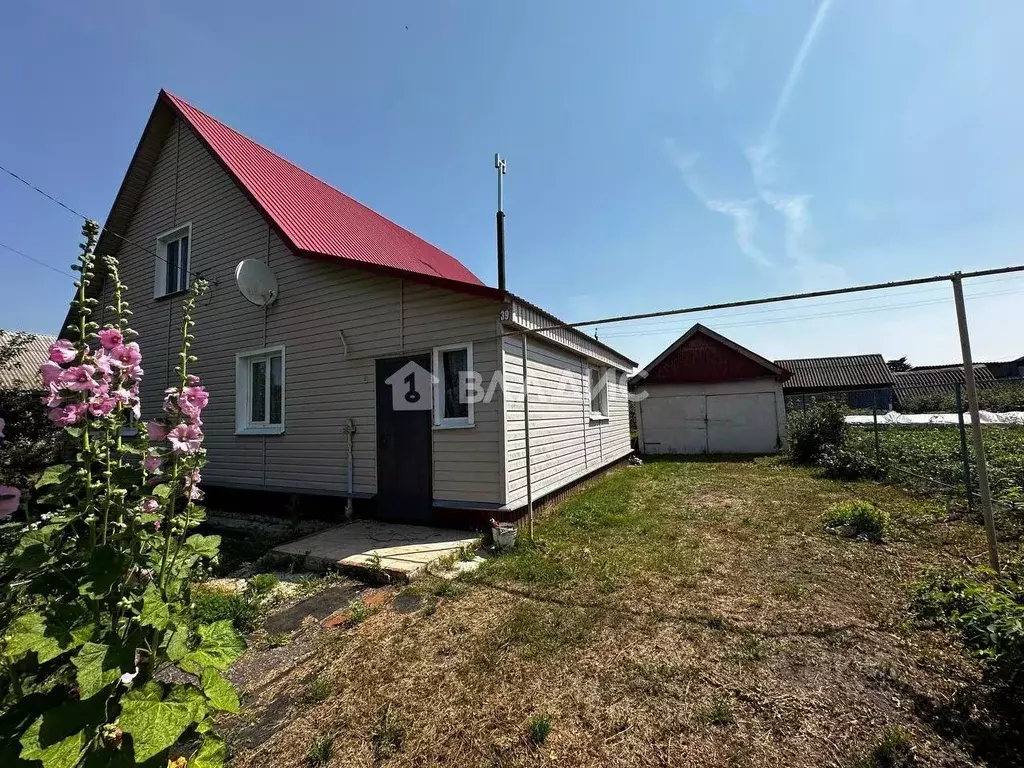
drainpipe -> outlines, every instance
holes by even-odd
[[[348,458],[347,475],[348,495],[345,514],[347,519],[351,520],[353,516],[353,499],[352,495],[354,490],[354,469],[353,446],[353,436],[356,432],[356,428],[353,419],[349,418],[346,423],[345,432],[347,436],[347,444]]]

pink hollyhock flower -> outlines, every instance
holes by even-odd
[[[164,412],[169,413],[173,413],[176,409],[179,392],[177,388],[166,388],[162,407]]]
[[[69,403],[69,404],[51,409],[48,415],[51,421],[60,426],[73,426],[83,419],[88,408],[88,404],[84,403]]]
[[[137,342],[131,342],[127,344],[121,344],[110,350],[110,354],[113,359],[115,365],[122,367],[133,367],[138,365],[141,360],[141,353]]]
[[[186,384],[189,386],[195,386],[200,383],[200,379],[198,376],[189,374],[186,378]]]
[[[54,384],[49,384],[46,389],[46,395],[40,400],[44,405],[51,408],[59,406],[63,404],[63,400],[58,387]]]
[[[113,372],[113,360],[107,351],[101,349],[94,356],[94,361],[97,369],[106,375],[111,375]]]
[[[168,432],[167,438],[171,445],[172,451],[179,453],[190,453],[198,450],[203,439],[202,433],[197,426],[189,424],[179,424]]]
[[[111,395],[116,399],[119,404],[129,404],[133,399],[131,391],[123,388],[120,388],[113,391]]]
[[[140,380],[144,374],[144,369],[138,365],[127,365],[122,368],[123,375],[128,379],[135,381]]]
[[[9,486],[0,486],[0,519],[5,519],[9,517],[17,511],[20,505],[21,491],[17,488]]]
[[[115,397],[105,394],[101,394],[90,399],[88,406],[90,414],[98,419],[106,416],[114,409],[118,402]]]
[[[65,370],[60,376],[59,383],[65,388],[78,391],[93,391],[96,387],[96,383],[93,377],[96,371],[95,365],[83,364]]]
[[[156,442],[166,439],[168,433],[166,427],[158,422],[149,422],[147,425],[147,436],[150,441]]]
[[[52,384],[56,383],[64,370],[55,362],[51,360],[43,363],[40,367],[40,372],[44,387],[48,387]]]
[[[149,497],[142,502],[142,509],[144,512],[151,513],[157,511],[159,508],[159,503],[157,499],[153,497]]]
[[[178,407],[181,412],[193,419],[198,418],[202,409],[207,406],[209,399],[209,395],[206,389],[200,386],[188,386],[183,389],[177,400]]]
[[[159,531],[161,526],[161,524],[159,520],[157,520],[153,522],[154,529],[155,531]]]
[[[73,361],[77,355],[77,350],[71,342],[60,338],[49,347],[49,359],[53,362],[63,364],[69,363]]]
[[[143,467],[146,472],[150,474],[154,474],[159,472],[163,463],[161,457],[151,453],[146,455],[143,461]]]
[[[121,331],[116,328],[105,328],[98,333],[100,343],[105,350],[111,350],[119,346],[123,345],[123,337]]]

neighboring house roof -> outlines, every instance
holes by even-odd
[[[964,365],[917,366],[908,371],[894,373],[895,389],[898,397],[901,401],[918,396],[951,392],[955,389],[956,383],[964,384]],[[984,364],[975,364],[974,369],[977,386],[982,387],[994,386],[998,381]]]
[[[1024,377],[1024,356],[1016,359],[1000,361],[992,361],[985,364],[996,379],[1019,379]]]
[[[15,358],[0,370],[0,389],[42,389],[42,384],[39,371],[40,366],[48,359],[50,345],[56,340],[55,336],[28,334],[31,338]],[[9,341],[12,336],[19,332],[0,330],[0,343]]]
[[[893,374],[880,354],[784,360],[777,360],[776,364],[791,372],[793,376],[783,384],[784,391],[803,390],[837,390],[893,387],[894,381]]]
[[[704,383],[741,380],[760,377],[771,376],[785,382],[791,375],[788,370],[698,323],[692,327],[658,356],[639,374],[632,379],[631,383]]]

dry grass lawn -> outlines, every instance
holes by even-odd
[[[385,608],[352,627],[322,633],[317,647],[296,671],[253,692],[245,706],[253,722],[270,706],[275,715],[260,743],[237,752],[238,768],[322,764],[334,766],[694,766],[1013,765],[1017,758],[981,699],[978,671],[949,637],[909,621],[907,585],[922,566],[956,563],[984,552],[983,530],[970,522],[947,521],[945,510],[886,485],[827,482],[779,460],[657,463],[622,469],[546,514],[536,527],[537,543],[491,561],[468,581],[416,583],[423,605],[408,615]],[[822,531],[820,516],[829,503],[856,498],[872,501],[892,514],[895,530],[883,545],[842,539]]]

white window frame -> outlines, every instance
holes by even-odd
[[[437,347],[433,349],[434,397],[433,401],[434,409],[434,427],[438,429],[459,429],[472,428],[475,424],[474,403],[472,399],[468,397],[467,381],[462,382],[463,390],[467,395],[467,417],[444,418],[443,412],[444,402],[444,384],[443,353],[451,351],[458,351],[465,350],[467,358],[467,373],[471,375],[474,370],[473,353],[473,342],[466,342]]]
[[[586,377],[587,407],[589,414],[589,419],[593,422],[609,420],[609,414],[608,377],[611,369],[604,366],[590,365],[585,366]],[[601,411],[593,411],[592,372],[599,372],[602,385]]]
[[[157,241],[154,277],[154,298],[159,298],[175,295],[188,290],[192,271],[192,257],[194,250],[194,243],[192,235],[192,222],[187,222],[157,236]],[[188,250],[184,276],[185,286],[174,291],[167,292],[166,287],[169,264],[166,252],[168,244],[185,236],[188,236]]]
[[[286,419],[286,354],[284,345],[272,345],[265,348],[236,353],[236,377],[235,381],[236,397],[236,435],[273,435],[285,433]],[[262,358],[267,361],[266,369],[267,383],[265,390],[267,399],[265,415],[269,420],[270,410],[270,358],[277,355],[281,357],[281,424],[250,421],[251,407],[251,389],[250,374],[252,363]]]

